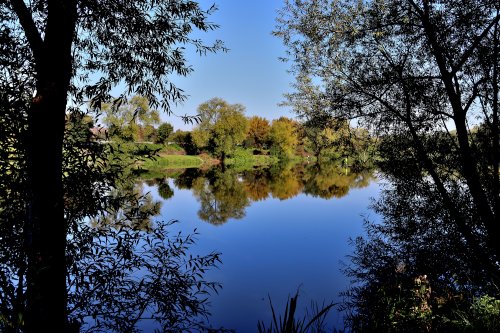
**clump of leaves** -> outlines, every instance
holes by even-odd
[[[76,258],[69,263],[70,276],[69,280],[69,307],[72,318],[81,324],[83,332],[139,332],[146,322],[163,331],[203,330],[209,314],[208,307],[208,297],[210,293],[217,293],[221,287],[219,283],[206,281],[203,277],[206,271],[217,266],[220,261],[219,253],[213,253],[203,256],[194,256],[189,253],[190,248],[194,245],[196,234],[183,235],[179,233],[171,235],[168,230],[175,221],[157,223],[153,228],[146,231],[131,228],[127,226],[120,228],[115,225],[110,225],[106,228],[94,228],[82,223],[69,248],[69,258]]]

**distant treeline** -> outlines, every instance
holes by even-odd
[[[175,130],[170,123],[160,121],[159,112],[150,108],[147,98],[140,96],[135,96],[124,103],[110,103],[103,106],[104,115],[103,120],[104,127],[95,127],[92,118],[86,119],[94,134],[101,139],[129,142],[152,142],[162,144],[177,144],[189,155],[206,153],[223,161],[229,156],[233,156],[237,150],[246,149],[257,155],[271,155],[286,159],[294,156],[313,157],[320,159],[341,159],[354,157],[364,163],[375,156],[376,140],[364,129],[351,127],[347,121],[333,118],[325,119],[321,122],[299,121],[285,117],[270,120],[257,116],[246,117],[244,105],[238,104],[230,104],[220,98],[214,98],[200,105],[197,110],[196,125],[192,131]]]

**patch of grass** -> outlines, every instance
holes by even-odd
[[[185,155],[185,153],[184,149],[177,144],[173,143],[172,144],[168,144],[164,146],[162,146],[159,153],[161,156],[172,155]]]
[[[238,149],[233,155],[225,160],[225,164],[233,168],[240,170],[246,170],[251,169],[257,167],[264,167],[272,165],[278,163],[279,159],[275,156],[265,155],[253,155],[251,149]]]
[[[201,166],[203,162],[203,160],[197,156],[183,155],[166,155],[162,156],[158,156],[153,159],[148,159],[141,163],[140,167],[149,171],[169,169],[188,168],[197,168]]]
[[[173,179],[177,178],[181,175],[182,175],[186,168],[175,168],[171,169],[162,169],[164,170],[156,169],[149,170],[143,169],[133,169],[134,174],[141,180],[162,179],[168,178]]]

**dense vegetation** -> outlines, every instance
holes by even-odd
[[[239,104],[232,105],[219,98],[214,98],[200,105],[197,111],[199,118],[192,131],[175,131],[170,123],[163,123],[157,128],[146,120],[157,119],[157,111],[150,109],[146,99],[136,96],[128,102],[122,104],[115,111],[106,104],[104,121],[105,127],[96,127],[92,130],[100,135],[100,139],[125,147],[129,150],[150,150],[157,153],[157,157],[144,163],[139,163],[135,166],[152,171],[159,171],[170,168],[187,167],[197,167],[201,165],[211,165],[221,163],[227,165],[240,166],[244,165],[255,166],[270,165],[283,161],[298,159],[313,161],[343,161],[358,168],[370,167],[376,157],[376,145],[377,139],[370,136],[368,131],[350,127],[347,122],[338,122],[333,119],[321,124],[298,121],[284,117],[271,121],[261,117],[254,116],[249,118],[245,116],[245,107]]]
[[[134,332],[144,316],[152,319],[151,308],[163,313],[153,319],[161,330],[173,329],[179,331],[198,326],[206,311],[202,295],[216,286],[203,280],[202,273],[217,262],[217,254],[190,258],[183,254],[193,241],[191,236],[169,236],[164,222],[147,231],[134,227],[136,220],[143,221],[152,210],[139,208],[150,204],[127,184],[127,171],[112,146],[99,144],[93,138],[84,116],[85,110],[101,114],[106,108],[105,101],[129,118],[131,109],[119,108],[125,97],[114,99],[109,94],[119,83],[125,86],[124,94],[143,96],[130,100],[140,108],[153,107],[169,111],[169,104],[185,99],[181,90],[170,81],[170,74],[185,76],[192,70],[184,56],[186,46],[203,54],[225,49],[219,40],[210,45],[189,36],[193,30],[208,31],[218,27],[207,20],[216,7],[205,10],[193,1],[176,0],[167,2],[145,1],[38,0],[34,1],[10,0],[0,2],[0,105],[1,111],[0,154],[0,229],[2,244],[0,255],[0,330],[6,332],[75,332],[80,330]],[[135,119],[121,133],[124,137],[140,125],[146,130],[135,138],[144,140],[157,118],[147,118],[141,110]],[[103,220],[113,216],[122,227],[102,229],[89,226],[89,219]],[[149,273],[138,280],[137,271]]]
[[[346,293],[346,324],[354,332],[421,331],[498,331],[500,327],[500,244],[496,239],[500,230],[500,134],[499,111],[500,77],[500,8],[498,0],[323,0],[285,1],[274,34],[284,41],[296,78],[295,89],[285,103],[297,113],[298,120],[283,117],[271,121],[258,117],[245,117],[244,106],[215,98],[198,106],[198,118],[184,117],[195,126],[192,131],[175,131],[169,123],[160,123],[159,110],[170,111],[170,105],[186,98],[168,77],[172,74],[185,76],[192,70],[183,56],[187,46],[202,54],[226,49],[219,40],[208,46],[189,36],[193,30],[209,31],[218,27],[207,20],[215,7],[204,10],[194,1],[7,0],[0,3],[0,235],[0,330],[10,332],[136,331],[139,323],[151,308],[159,313],[154,319],[162,330],[206,329],[200,317],[208,313],[202,296],[219,286],[203,279],[203,271],[217,264],[218,254],[192,258],[184,255],[193,241],[191,236],[168,237],[167,224],[153,224],[149,218],[159,207],[130,180],[145,169],[153,173],[167,168],[221,163],[222,168],[207,171],[206,177],[180,175],[177,179],[195,192],[202,205],[198,216],[214,224],[241,217],[248,202],[269,195],[288,199],[302,189],[319,196],[343,195],[336,169],[325,168],[321,162],[333,160],[356,171],[376,158],[388,185],[372,208],[383,217],[382,223],[367,223],[368,237],[353,240],[355,252],[346,273],[353,278],[353,285]],[[270,165],[268,182],[238,182],[235,173],[250,166]],[[319,161],[312,170],[289,170],[284,162],[299,157]],[[86,113],[101,115],[106,128],[98,128]],[[121,96],[111,96],[111,90],[121,83],[126,87]],[[173,195],[163,181],[160,195],[167,197]],[[217,211],[202,202],[220,201]],[[149,272],[138,280],[137,272]]]
[[[450,331],[498,331],[500,323],[499,265],[500,245],[496,238],[499,234],[500,195],[499,150],[500,9],[498,1],[424,0],[394,0],[352,1],[309,0],[305,1],[285,1],[275,33],[286,44],[296,78],[295,91],[288,95],[288,103],[309,121],[324,123],[330,117],[363,124],[382,140],[380,145],[381,169],[388,183],[374,209],[384,217],[382,223],[367,223],[368,237],[354,240],[355,253],[347,272],[353,279],[353,285],[347,294],[347,323],[353,331],[365,332]]]

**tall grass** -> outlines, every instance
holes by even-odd
[[[295,295],[287,300],[283,318],[281,315],[277,318],[275,310],[269,295],[269,301],[272,313],[272,320],[268,327],[261,321],[258,322],[258,333],[315,333],[326,332],[325,322],[328,312],[337,304],[331,303],[327,305],[323,304],[320,306],[314,302],[310,309],[306,310],[306,313],[303,318],[297,318],[296,309],[297,311],[297,302],[299,294],[297,290]]]

